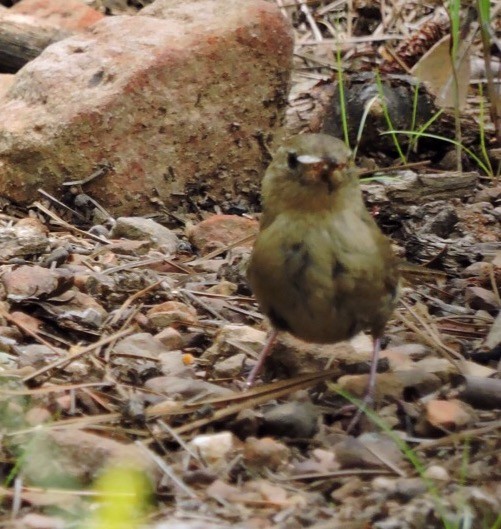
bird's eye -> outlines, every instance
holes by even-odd
[[[297,153],[293,151],[289,151],[287,157],[287,162],[290,169],[296,169],[299,164]]]

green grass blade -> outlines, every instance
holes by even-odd
[[[488,166],[472,151],[463,145],[458,141],[440,136],[434,134],[417,132],[400,130],[391,130],[393,131],[381,133],[384,134],[403,134],[411,136],[419,135],[427,138],[439,140],[457,146],[459,145],[475,162],[488,176],[493,177],[493,175]]]
[[[485,110],[482,85],[480,82],[479,86],[480,98],[480,115],[479,119],[480,137],[480,147],[485,163],[489,167],[490,175],[494,173],[487,150],[486,142],[485,121]]]
[[[341,53],[341,49],[339,45],[336,48],[337,77],[338,83],[338,90],[340,103],[342,124],[344,140],[347,146],[350,147],[349,141],[348,126],[348,122],[346,104],[346,96],[344,88],[343,71]]]
[[[406,164],[407,160],[401,146],[399,141],[397,135],[393,133],[394,128],[389,114],[383,87],[379,71],[376,71],[376,80],[378,88],[381,104],[383,112],[388,128],[389,134],[391,134],[393,141],[402,163]]]

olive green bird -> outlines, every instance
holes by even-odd
[[[368,395],[372,396],[375,385],[376,370],[381,338],[386,324],[397,302],[399,287],[398,260],[392,251],[390,242],[382,233],[363,203],[356,169],[350,163],[350,151],[341,140],[322,134],[303,134],[289,139],[277,151],[265,174],[262,184],[263,213],[259,232],[251,257],[247,274],[249,283],[262,312],[270,319],[274,330],[258,362],[249,376],[247,383],[252,385],[266,357],[272,351],[272,345],[278,331],[285,331],[306,342],[323,343],[334,343],[352,338],[361,331],[369,331],[374,339],[374,346]]]

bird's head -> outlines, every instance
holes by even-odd
[[[263,182],[263,196],[266,202],[268,197],[275,202],[283,202],[292,207],[297,201],[307,208],[314,203],[318,208],[325,204],[332,204],[335,197],[344,187],[350,187],[358,180],[350,166],[350,150],[341,140],[325,134],[302,134],[294,137],[285,142],[278,150],[266,172]]]

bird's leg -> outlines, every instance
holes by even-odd
[[[276,330],[272,330],[262,351],[261,352],[256,364],[255,364],[247,378],[246,383],[246,387],[249,388],[253,385],[257,376],[260,372],[263,366],[266,359],[272,351],[277,335],[278,334]]]
[[[370,373],[366,396],[365,396],[364,400],[373,403],[375,399],[376,380],[377,374],[377,370],[381,347],[381,337],[373,337],[373,348]]]
[[[369,380],[365,395],[362,402],[362,406],[360,407],[347,428],[347,433],[350,433],[359,420],[365,409],[373,404],[375,399],[376,380],[377,374],[377,368],[379,359],[379,355],[381,347],[381,338],[373,336],[373,347]]]

